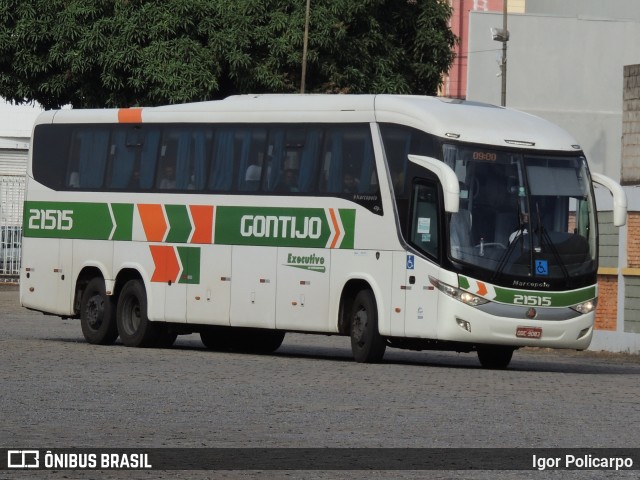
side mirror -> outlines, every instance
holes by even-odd
[[[444,207],[446,212],[451,213],[457,213],[459,209],[459,194],[460,196],[459,182],[456,174],[450,167],[443,162],[429,157],[421,156],[410,154],[408,157],[410,161],[435,174],[438,178],[442,186],[444,195]]]
[[[601,185],[610,191],[613,197],[613,223],[615,227],[620,227],[626,224],[627,212],[627,200],[626,195],[622,187],[614,180],[602,174],[592,172],[591,176],[594,183]]]

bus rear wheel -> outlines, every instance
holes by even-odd
[[[244,351],[249,353],[268,354],[275,352],[281,345],[285,336],[285,331],[262,329],[248,329],[239,335],[240,340],[237,345],[236,349],[240,351]]]
[[[80,318],[83,335],[87,342],[93,344],[108,345],[114,343],[118,336],[118,332],[114,304],[111,296],[106,295],[104,279],[96,277],[91,280],[87,285],[82,294],[80,306]]]
[[[482,367],[490,369],[506,369],[511,361],[513,353],[515,349],[511,347],[492,345],[488,345],[484,346],[477,346],[477,352],[478,358]]]
[[[350,316],[350,330],[351,344],[353,356],[356,362],[363,363],[375,363],[381,361],[384,355],[386,348],[386,340],[379,334],[378,325],[377,305],[373,291],[368,290],[361,290],[356,296],[353,303]]]
[[[229,350],[231,349],[231,327],[215,326],[210,326],[200,332],[200,337],[202,342],[207,349],[218,351]]]
[[[130,347],[152,347],[157,346],[160,336],[159,327],[148,320],[147,313],[147,301],[145,288],[141,281],[137,280],[130,280],[125,285],[120,293],[117,306],[117,324],[119,333],[123,344]]]

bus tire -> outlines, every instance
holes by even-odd
[[[143,283],[139,280],[130,280],[125,285],[120,293],[117,306],[117,320],[118,330],[122,342],[125,346],[134,347],[153,347],[157,345],[160,336],[159,327],[148,320],[146,291]]]
[[[103,279],[99,277],[94,277],[87,285],[82,294],[80,306],[80,317],[82,333],[87,342],[91,344],[108,345],[114,343],[118,336],[118,332],[116,318],[116,311],[113,300],[111,296],[106,295],[105,284]]]
[[[249,353],[268,354],[275,352],[281,345],[285,336],[285,332],[279,330],[257,329],[248,329],[248,330],[239,334],[236,340],[236,349],[240,351],[244,351]]]
[[[218,351],[230,350],[231,347],[230,334],[231,327],[215,326],[209,326],[200,332],[200,337],[202,342],[207,349]]]
[[[179,335],[167,326],[167,325],[163,324],[158,326],[158,330],[157,347],[162,348],[168,348],[172,347],[177,337]]]
[[[377,305],[374,294],[370,289],[362,290],[356,295],[351,309],[350,320],[350,330],[351,344],[353,356],[356,362],[361,363],[375,363],[381,361],[384,355],[386,348],[386,339],[379,334],[378,325]]]
[[[506,369],[511,361],[513,353],[515,349],[511,347],[492,345],[488,345],[484,346],[477,346],[477,352],[478,358],[482,367],[490,369]]]

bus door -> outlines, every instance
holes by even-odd
[[[407,225],[406,239],[415,252],[409,250],[406,255],[405,304],[405,316],[404,333],[406,337],[427,338],[436,338],[437,313],[438,307],[437,292],[431,284],[429,276],[438,277],[439,267],[437,263],[439,259],[441,238],[440,231],[440,200],[437,183],[430,180],[419,180],[413,184],[411,196],[409,214],[409,221]]]

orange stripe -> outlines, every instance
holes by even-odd
[[[207,205],[190,205],[189,207],[193,221],[195,230],[191,239],[191,243],[195,243],[208,244],[212,243],[212,235],[213,221],[214,207]]]
[[[335,215],[334,209],[329,209],[330,214],[331,218],[335,231],[336,232],[333,240],[330,246],[331,249],[335,248],[338,240],[341,234],[341,231]]]
[[[143,226],[147,241],[156,242],[163,242],[167,228],[167,224],[165,220],[162,206],[158,204],[138,204],[137,206]]]
[[[180,270],[180,266],[176,256],[175,250],[172,246],[154,245],[150,245],[149,247],[155,265],[155,269],[150,282],[174,282],[177,280]]]
[[[488,291],[485,284],[481,282],[477,282],[478,284],[478,289],[477,294],[481,296],[485,296],[488,292]]]
[[[118,110],[118,123],[142,123],[142,108],[122,108]]]

